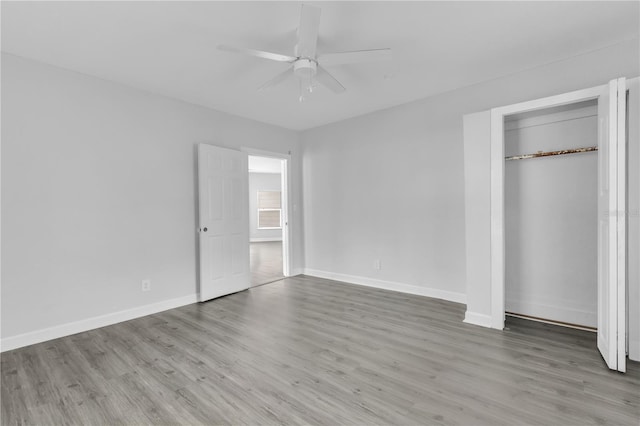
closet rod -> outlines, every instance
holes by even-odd
[[[569,154],[589,152],[595,151],[599,150],[597,146],[588,147],[571,149],[556,151],[544,152],[540,151],[536,153],[532,154],[528,154],[506,157],[505,156],[505,161],[526,159],[544,157]]]

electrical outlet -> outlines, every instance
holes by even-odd
[[[141,289],[143,292],[150,291],[151,289],[151,281],[147,279],[146,280],[142,280],[141,285]]]
[[[381,268],[381,263],[380,259],[376,259],[374,262],[373,267],[376,270],[380,270]]]

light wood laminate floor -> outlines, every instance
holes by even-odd
[[[205,303],[191,305],[123,323],[27,347],[2,354],[2,424],[224,424],[425,425],[430,424],[497,425],[535,424],[550,425],[612,424],[637,426],[640,418],[640,366],[631,362],[627,375],[607,370],[596,349],[595,334],[511,318],[504,332],[463,324],[464,305],[439,300],[306,277],[293,277]]]
[[[282,241],[275,241],[271,242],[250,242],[250,258],[251,286],[256,286],[271,282],[283,278]]]

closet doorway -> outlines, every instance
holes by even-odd
[[[250,282],[252,287],[269,283],[283,278],[288,275],[288,232],[286,232],[288,226],[287,213],[287,158],[249,154],[248,160],[249,184],[249,228],[250,246],[249,250],[250,260]]]
[[[493,328],[503,329],[508,304],[517,305],[516,293],[521,292],[519,310],[542,308],[523,305],[534,299],[531,287],[538,285],[530,278],[541,277],[533,268],[549,268],[555,282],[554,292],[567,300],[572,289],[565,281],[573,272],[578,274],[573,285],[588,286],[592,292],[594,271],[596,275],[596,312],[597,346],[609,368],[620,371],[626,370],[626,218],[626,81],[622,77],[606,85],[542,99],[493,109],[491,116],[491,319]],[[529,124],[547,120],[550,116],[570,118],[573,114],[587,120],[595,105],[597,145],[592,145],[593,135],[580,143],[550,146],[551,141],[515,140],[508,134],[512,123],[529,120]],[[593,213],[593,194],[576,188],[577,181],[559,182],[550,178],[555,174],[567,178],[570,168],[585,172],[584,185],[591,185],[595,194],[595,221]],[[582,155],[581,165],[575,164],[565,169],[549,162],[554,157],[565,157]],[[586,263],[569,252],[576,249],[595,262],[595,269],[577,270]],[[523,181],[528,185],[527,194],[538,201],[551,200],[546,206],[522,198],[518,192]],[[571,192],[588,211],[579,213],[564,200],[572,195],[566,191]],[[589,152],[597,152],[597,184],[593,188],[593,161],[588,161]],[[539,161],[546,156],[548,170],[533,169],[533,161]],[[571,224],[571,216],[561,220],[556,216],[570,216],[576,214],[580,217],[577,224]],[[506,290],[507,280],[516,280],[514,289]],[[528,226],[522,219],[531,220],[532,230],[515,229]],[[594,133],[593,126],[586,125],[580,132]],[[590,226],[596,227],[582,235],[577,233]],[[528,254],[543,264],[529,262]],[[568,272],[562,269],[566,258],[569,265]],[[594,233],[596,238],[595,257],[593,250]],[[516,259],[513,265],[507,265],[508,259]],[[573,127],[558,123],[555,127]],[[565,238],[558,238],[558,233],[565,233]],[[506,301],[506,295],[512,296],[512,300]],[[555,182],[559,187],[550,190]],[[578,241],[564,241],[578,237]],[[587,283],[576,283],[585,278]],[[558,259],[553,256],[570,256]],[[550,229],[543,229],[546,222]],[[533,148],[533,152],[521,152]],[[581,238],[584,245],[578,247]]]
[[[505,155],[505,314],[597,331],[597,234],[598,220],[597,197],[598,124],[597,99],[505,116]]]

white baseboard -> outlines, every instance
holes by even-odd
[[[466,304],[466,294],[419,286],[396,282],[380,280],[371,278],[331,272],[309,269],[305,268],[303,273],[310,276],[346,282],[347,283],[382,289],[423,296],[459,303]]]
[[[491,328],[491,324],[492,324],[490,315],[481,314],[473,312],[467,310],[463,322],[471,324],[488,328]]]
[[[153,314],[197,302],[197,294],[194,294],[168,300],[90,318],[74,322],[59,325],[14,336],[8,337],[3,337],[0,341],[0,352],[8,351],[14,349],[86,331]]]
[[[250,237],[250,242],[281,242],[283,238],[279,237],[252,237],[251,239]]]

